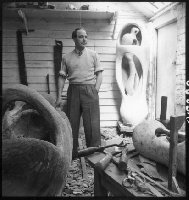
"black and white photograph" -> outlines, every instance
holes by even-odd
[[[156,2],[96,1],[73,2],[61,1],[50,2],[42,1],[2,1],[2,8],[2,124],[2,197],[122,197],[188,197],[187,174],[188,165],[186,149],[187,138],[186,131],[189,121],[189,80],[187,80],[186,59],[186,18],[187,2]]]

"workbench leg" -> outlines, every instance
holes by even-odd
[[[97,170],[95,168],[94,171],[94,196],[107,196],[107,191],[103,186],[101,183],[101,176]]]

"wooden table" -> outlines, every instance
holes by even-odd
[[[132,188],[127,188],[122,185],[122,182],[123,180],[126,176],[125,172],[119,170],[115,164],[111,162],[105,170],[100,172],[96,169],[95,168],[95,163],[96,163],[106,155],[103,153],[94,153],[86,158],[91,166],[94,168],[94,196],[108,196],[108,192],[112,192],[110,193],[114,196],[125,196],[144,197],[151,197],[153,196],[149,194],[145,194],[141,192],[137,191]],[[129,162],[128,165],[131,165],[132,162]],[[134,162],[134,158],[132,161]]]

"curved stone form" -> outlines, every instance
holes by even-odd
[[[72,157],[72,132],[70,124],[64,112],[58,111],[53,107],[55,101],[49,96],[45,95],[45,98],[35,90],[21,84],[6,88],[3,91],[3,97],[2,112],[3,120],[2,127],[3,131],[2,136],[2,192],[3,196],[61,196],[64,187],[66,183],[66,175],[69,169]]]
[[[157,128],[161,128],[165,129],[165,127],[163,124],[156,120],[145,120],[134,128],[132,139],[133,139],[133,144],[136,150],[143,156],[158,162],[167,166],[168,168],[169,162],[169,148],[170,144],[168,140],[167,141],[166,136],[162,136],[158,137],[154,134]],[[185,174],[186,174],[186,145],[185,141],[182,142],[177,144],[177,169],[180,173]]]
[[[130,125],[135,126],[145,119],[148,113],[148,109],[146,99],[146,86],[149,62],[148,54],[149,56],[148,47],[148,43],[146,38],[145,27],[130,23],[124,26],[120,32],[118,38],[116,46],[116,80],[122,96],[122,100],[120,108],[120,113],[122,120],[125,125],[129,124]],[[130,32],[128,32],[128,27],[130,27]]]

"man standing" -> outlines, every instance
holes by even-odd
[[[81,113],[82,115],[85,134],[86,144],[87,147],[96,146],[101,146],[100,125],[100,120],[99,99],[98,92],[102,82],[102,73],[103,69],[100,65],[98,54],[94,51],[86,48],[87,40],[87,34],[85,28],[76,28],[72,34],[72,38],[75,43],[75,49],[71,52],[63,56],[61,69],[59,73],[59,77],[58,84],[59,85],[58,96],[56,102],[56,107],[60,107],[61,96],[62,90],[63,90],[66,78],[69,80],[69,85],[67,93],[67,115],[70,121],[72,129],[73,141],[73,151],[72,158],[77,157],[78,147],[78,137],[80,121]]]

